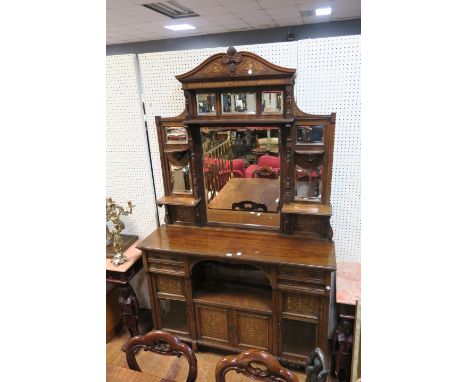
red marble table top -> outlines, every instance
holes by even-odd
[[[341,262],[336,263],[337,268],[336,275],[336,302],[340,304],[356,305],[356,300],[360,298],[361,292],[361,263]]]

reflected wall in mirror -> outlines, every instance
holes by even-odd
[[[222,114],[256,114],[256,93],[221,93],[222,105]]]
[[[208,220],[210,222],[245,224],[279,228],[280,168],[280,160],[278,153],[280,134],[278,127],[222,128],[208,127],[201,128],[204,163],[204,181]]]
[[[211,94],[196,94],[197,110],[199,115],[216,115],[215,102],[216,97],[214,93],[209,93]]]
[[[283,91],[266,91],[262,93],[262,114],[283,114]]]
[[[178,165],[170,164],[171,182],[171,187],[172,193],[179,194],[191,194],[192,190],[191,188],[191,184],[190,171],[189,164],[183,165]]]
[[[165,127],[166,139],[166,143],[171,144],[187,144],[188,142],[188,138],[187,131],[185,127]]]
[[[323,135],[325,126],[321,125],[314,126],[297,126],[297,131],[296,144],[319,144],[323,143]]]
[[[306,169],[296,164],[296,199],[315,201],[321,201],[322,183],[322,179],[323,165],[310,169]]]

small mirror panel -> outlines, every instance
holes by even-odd
[[[323,125],[318,125],[314,126],[297,126],[297,130],[296,141],[297,144],[322,144],[324,143],[323,139],[324,127]]]
[[[186,144],[188,143],[188,139],[187,130],[183,127],[165,127],[166,139],[166,143],[171,144]]]
[[[216,96],[213,92],[209,94],[197,94],[196,97],[197,107],[197,111],[199,115],[214,115],[216,114],[215,103]]]
[[[256,93],[225,93],[221,94],[222,104],[222,114],[256,114]]]
[[[179,166],[171,164],[170,163],[171,183],[171,187],[172,193],[177,194],[191,194],[192,192],[189,164],[183,166]]]
[[[296,164],[296,197],[297,199],[313,201],[321,201],[322,184],[322,180],[323,164],[318,167],[310,169],[306,169]]]
[[[283,91],[266,91],[262,93],[262,114],[283,114]]]

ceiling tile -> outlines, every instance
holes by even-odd
[[[256,2],[232,2],[225,5],[225,8],[233,12],[243,12],[253,10],[257,10],[261,9],[260,5]]]
[[[289,6],[295,6],[296,4],[295,0],[258,0],[258,2],[261,6],[263,9],[267,9],[280,7]]]

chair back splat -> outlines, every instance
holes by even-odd
[[[176,357],[184,356],[187,360],[189,364],[189,370],[186,382],[195,382],[197,375],[197,361],[193,350],[186,344],[181,341],[176,337],[167,332],[158,330],[156,331],[152,331],[143,336],[137,336],[133,337],[124,345],[122,349],[126,354],[127,363],[130,369],[142,372],[136,360],[136,353],[141,349],[145,351],[150,351],[161,355],[178,356]]]
[[[311,352],[308,356],[306,367],[305,369],[306,373],[306,382],[326,382],[329,373],[328,364],[325,356],[323,352],[320,348],[316,348],[314,352]]]
[[[228,371],[233,370],[244,375],[249,378],[258,380],[271,382],[272,381],[278,382],[282,381],[287,382],[299,382],[298,377],[293,373],[287,369],[282,367],[276,358],[270,354],[262,350],[255,349],[251,349],[242,352],[235,356],[233,355],[225,357],[218,362],[215,373],[215,378],[216,382],[225,382],[225,376]]]

